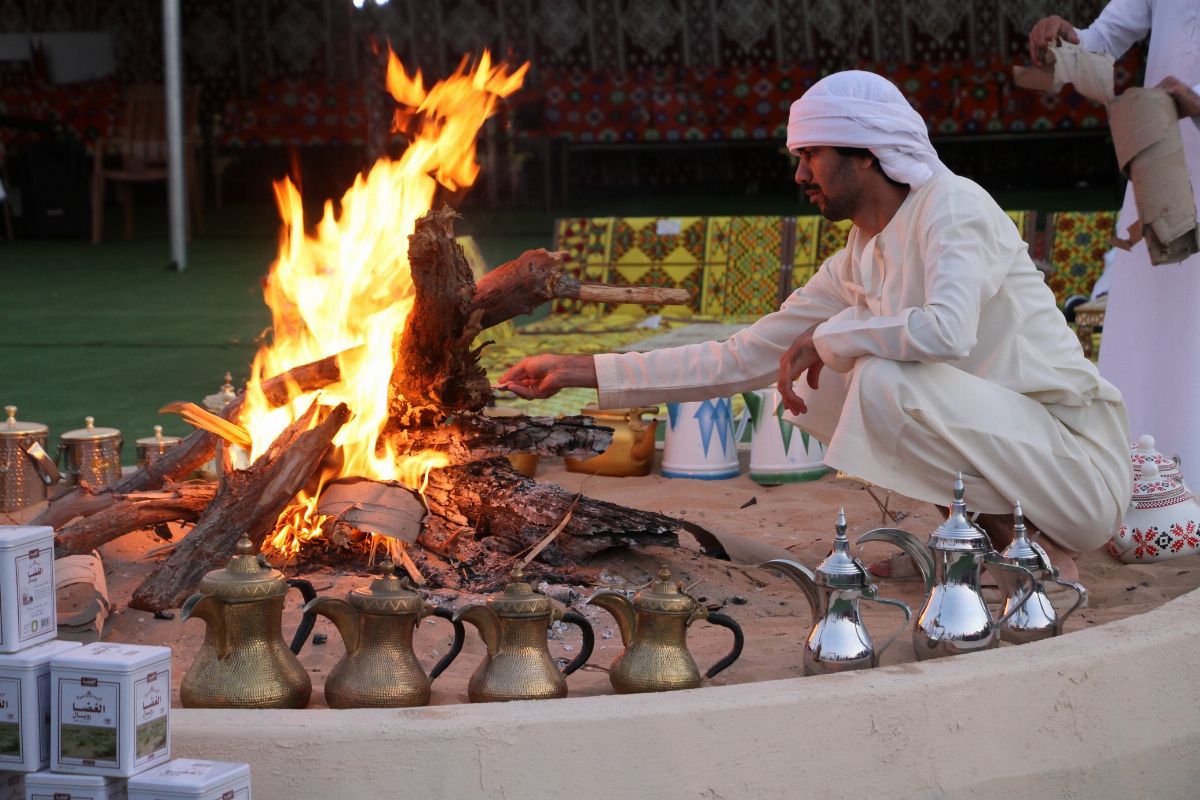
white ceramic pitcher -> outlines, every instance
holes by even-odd
[[[696,402],[668,403],[668,423],[665,437],[661,471],[664,476],[669,477],[714,480],[736,477],[740,472],[736,445],[744,431],[747,417],[741,414],[735,424],[732,414],[732,401],[728,398],[716,398]]]
[[[749,411],[752,427],[751,450],[749,470],[750,478],[761,485],[771,485],[812,480],[821,477],[829,470],[824,463],[825,446],[809,434],[783,419],[784,408],[777,388],[773,386],[741,394]]]

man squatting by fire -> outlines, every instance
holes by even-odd
[[[826,219],[853,221],[845,248],[832,255],[780,308],[722,343],[710,342],[641,353],[586,355],[538,355],[524,359],[506,371],[500,382],[524,398],[545,398],[565,387],[596,387],[601,407],[627,407],[654,402],[699,400],[761,388],[777,381],[791,422],[827,444],[827,465],[915,499],[946,504],[957,471],[962,470],[968,505],[999,549],[1011,540],[1011,505],[1020,500],[1028,521],[1044,534],[1040,540],[1065,578],[1077,578],[1074,554],[1101,546],[1117,529],[1131,494],[1128,423],[1122,397],[1083,354],[1012,221],[980,186],[943,166],[929,140],[926,125],[894,85],[869,71],[845,71],[821,79],[791,106],[786,147],[800,159],[795,179]],[[872,565],[884,576],[895,561]]]

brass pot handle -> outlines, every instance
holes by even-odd
[[[296,629],[290,647],[292,653],[298,655],[315,626],[317,615],[315,611],[305,611]],[[317,594],[311,582],[300,578],[288,578],[287,582],[290,588],[297,588],[302,595],[305,605],[317,598]]]
[[[436,664],[430,672],[430,679],[435,679],[445,670],[461,651],[463,646],[465,635],[464,627],[461,621],[455,619],[454,611],[439,607],[433,610],[432,614],[452,622],[454,629],[454,637],[449,651]]]
[[[582,636],[581,652],[578,656],[564,667],[562,671],[564,676],[570,675],[585,664],[590,657],[594,646],[594,632],[587,618],[576,612],[568,611],[562,615],[562,621],[568,624],[575,625],[580,629]]]
[[[48,486],[56,483],[61,479],[61,475],[55,463],[36,439],[29,438],[21,443],[21,448],[31,460],[43,483]]]
[[[710,667],[705,674],[705,678],[711,678],[730,666],[740,657],[744,644],[744,634],[737,622],[727,615],[716,612],[707,614],[707,621],[712,624],[727,628],[732,632],[734,641],[731,651],[724,657]]]

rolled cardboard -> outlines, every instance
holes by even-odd
[[[1130,88],[1109,104],[1110,125],[1120,168],[1131,179],[1139,220],[1130,228],[1130,244],[1138,240],[1139,235],[1145,239],[1152,265],[1179,262],[1200,250],[1200,232],[1197,225],[1197,213],[1178,125],[1178,115],[1173,99],[1165,90],[1151,88]]]

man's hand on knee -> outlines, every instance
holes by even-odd
[[[813,334],[814,326],[800,335],[781,358],[778,380],[778,389],[785,407],[793,414],[802,414],[807,412],[807,406],[793,388],[793,383],[799,376],[807,371],[807,383],[814,390],[818,389],[819,377],[824,364],[813,343]]]
[[[1188,85],[1173,76],[1167,76],[1155,87],[1167,91],[1175,101],[1178,114],[1180,118],[1200,116],[1200,96]]]

